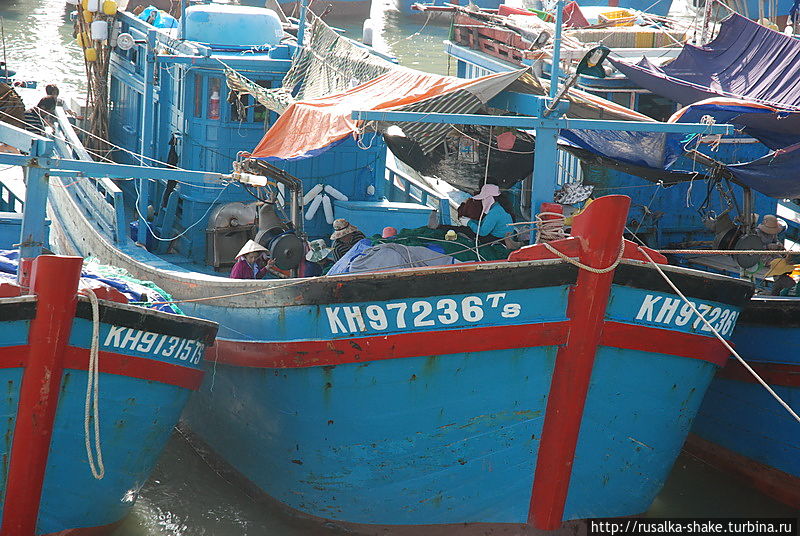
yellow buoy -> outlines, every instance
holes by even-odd
[[[92,62],[96,61],[97,57],[97,53],[95,48],[86,48],[84,52],[85,52],[85,57],[86,61]]]
[[[83,8],[84,11],[88,9],[88,1],[90,0],[81,0],[81,4]]]
[[[91,41],[89,36],[86,32],[82,32],[77,35],[76,40],[78,45],[82,48],[86,48],[91,47]]]
[[[118,5],[116,1],[112,0],[105,0],[102,4],[102,10],[104,14],[109,15],[115,15],[118,9]]]
[[[93,19],[93,14],[89,11],[84,9],[83,13],[83,17],[85,22],[87,23],[91,23]]]

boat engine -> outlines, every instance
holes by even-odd
[[[216,269],[225,266],[232,266],[235,261],[235,256],[251,236],[251,233],[255,226],[256,210],[255,203],[247,204],[239,202],[231,202],[219,206],[211,213],[206,231],[206,263]]]
[[[257,230],[254,240],[268,250],[271,258],[274,259],[276,267],[286,271],[297,268],[304,255],[304,244],[302,239],[296,235],[295,230],[278,216],[275,211],[275,205],[271,203],[265,203],[258,208],[258,217]]]

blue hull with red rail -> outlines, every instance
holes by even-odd
[[[128,513],[167,441],[191,391],[200,386],[205,347],[212,342],[217,328],[213,323],[109,301],[99,300],[99,399],[100,445],[105,473],[101,479],[94,478],[87,458],[84,416],[94,318],[89,299],[76,293],[82,258],[42,256],[33,263],[32,294],[16,296],[21,290],[8,282],[0,285],[0,320],[0,380],[5,386],[0,434],[7,439],[0,447],[3,463],[0,473],[0,535],[9,536],[56,534],[63,535],[101,534],[108,531]],[[94,443],[94,416],[90,416],[90,437]]]
[[[664,482],[685,439],[709,382],[728,354],[722,345],[668,286],[632,243],[626,243],[624,258],[616,269],[601,275],[577,268],[537,244],[513,254],[508,261],[334,277],[300,283],[269,298],[270,307],[252,308],[198,302],[183,304],[195,314],[222,320],[241,334],[234,340],[226,329],[210,359],[216,361],[200,392],[187,404],[187,425],[239,473],[271,497],[304,514],[349,525],[418,529],[422,525],[525,524],[551,530],[572,519],[636,514],[646,510]],[[551,244],[562,252],[596,267],[607,266],[617,257],[622,227],[627,209],[627,198],[614,196],[596,201],[576,221],[572,238]],[[723,335],[729,336],[751,289],[744,282],[685,269],[663,267]],[[597,231],[612,247],[598,245]]]
[[[727,360],[727,352],[644,258],[642,251],[661,264],[665,258],[626,241],[620,265],[602,274],[578,268],[539,244],[516,251],[507,260],[290,280],[235,280],[201,274],[164,263],[149,263],[150,254],[139,248],[119,248],[99,232],[75,207],[76,218],[53,218],[57,244],[74,235],[94,253],[167,290],[188,314],[220,322],[219,336],[207,359],[209,375],[184,412],[188,426],[222,459],[249,482],[296,513],[364,530],[384,528],[412,533],[427,525],[463,533],[471,523],[477,530],[528,523],[539,529],[553,529],[572,519],[639,514],[646,509],[663,484],[679,452],[714,371]],[[572,237],[551,243],[562,254],[595,268],[611,267],[618,257],[630,200],[623,195],[597,199],[573,222]],[[666,265],[662,269],[727,338],[752,291],[749,282]],[[56,188],[58,210],[67,210],[71,198]]]
[[[720,370],[710,387],[693,428],[689,448],[696,454],[743,477],[761,491],[795,508],[800,510],[800,426],[737,360],[730,359],[724,368]],[[800,340],[800,300],[796,298],[760,297],[753,299],[745,309],[733,335],[737,351],[760,376],[793,408],[800,406],[800,358],[796,352]]]

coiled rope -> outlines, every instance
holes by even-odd
[[[99,401],[99,334],[100,326],[98,298],[92,289],[87,286],[84,291],[90,302],[92,309],[92,335],[87,373],[87,385],[85,401],[84,423],[85,441],[88,462],[93,476],[98,480],[103,479],[105,472],[102,455],[100,436]],[[92,440],[90,430],[90,419],[94,420],[94,447],[97,454],[95,459],[92,449]]]

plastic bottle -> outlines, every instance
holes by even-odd
[[[209,99],[208,118],[216,120],[220,118],[220,96],[218,91],[213,91]]]

